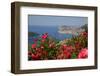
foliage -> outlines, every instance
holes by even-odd
[[[77,36],[73,36],[71,39],[67,39],[65,42],[65,40],[61,41],[51,38],[50,37],[48,34],[49,33],[42,34],[42,36],[32,41],[35,42],[31,45],[29,45],[28,58],[30,60],[43,60],[58,59],[70,59],[83,58],[87,58],[88,56],[87,51],[88,51],[87,47],[88,43],[87,39],[88,41],[88,34],[86,31],[81,33]]]

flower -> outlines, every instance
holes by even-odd
[[[45,39],[42,39],[41,42],[44,43],[45,41]]]
[[[44,46],[39,47],[42,49],[44,49]]]
[[[87,58],[88,56],[88,50],[89,49],[85,48],[81,50],[78,55],[78,58]]]
[[[81,36],[86,37],[88,36],[88,33],[87,32],[83,32],[82,31]]]
[[[64,50],[64,53],[63,51],[65,58],[71,58],[71,53],[66,50]]]
[[[29,56],[32,55],[32,52],[29,51],[28,54]]]
[[[87,58],[88,56],[87,41],[88,41],[87,38],[88,35],[87,32],[83,32],[77,36],[74,37],[74,36],[70,39],[66,39],[59,41],[55,39],[49,37],[48,33],[45,33],[38,37],[39,38],[34,38],[33,40],[33,44],[31,45],[31,49],[30,47],[29,45],[28,58],[30,60],[41,60],[45,59],[43,60],[47,59],[45,60],[52,59],[72,59],[79,58],[79,59],[83,58]]]
[[[69,52],[72,52],[74,48],[71,46],[67,46],[66,50]]]
[[[37,52],[36,55],[39,59],[40,58],[42,54],[41,52]]]
[[[67,49],[67,45],[63,44],[65,45],[62,45],[63,50],[64,49]]]
[[[64,54],[62,53],[58,55],[57,58],[58,59],[64,59]]]
[[[42,39],[46,39],[48,37],[48,33],[46,33],[41,36]]]
[[[55,48],[55,43],[53,42],[49,44],[49,48]]]
[[[79,49],[83,46],[82,45],[80,42],[76,42],[75,44],[75,48],[78,49]]]
[[[42,51],[43,56],[44,55],[48,55],[48,53],[45,49],[45,51]]]
[[[37,52],[41,53],[42,49],[41,51],[41,48],[37,48],[36,47],[35,52]]]
[[[74,48],[72,46],[68,46],[64,44],[63,46],[63,50],[67,50],[68,52],[72,52]]]
[[[39,55],[38,54],[34,55],[36,54],[32,54],[32,59],[35,60],[39,59]]]
[[[33,40],[33,42],[37,42],[39,40],[37,38]]]
[[[33,45],[32,43],[32,48],[35,48],[36,47],[36,43],[34,43]]]

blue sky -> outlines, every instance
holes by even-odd
[[[29,26],[39,25],[40,26],[59,26],[63,25],[72,26],[81,26],[88,23],[88,18],[86,17],[81,17],[67,16],[55,16],[41,15],[29,15],[28,18],[28,22]]]

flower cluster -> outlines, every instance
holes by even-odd
[[[42,36],[33,40],[34,43],[31,45],[31,49],[29,49],[28,54],[28,59],[31,60],[43,60],[58,59],[74,59],[78,58],[76,59],[80,58],[78,59],[83,58],[81,59],[89,57],[88,56],[88,51],[87,46],[88,42],[87,44],[88,40],[87,42],[88,38],[88,34],[87,32],[83,32],[77,36],[73,36],[71,39],[67,39],[66,42],[64,39],[64,43],[61,43],[61,41],[58,41],[49,37],[48,33],[46,33],[42,34]]]

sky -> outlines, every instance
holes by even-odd
[[[42,26],[59,26],[63,25],[72,26],[81,26],[85,24],[88,24],[88,18],[86,17],[81,17],[67,16],[56,16],[42,15],[29,15],[28,18],[28,25],[31,26],[37,25]]]

